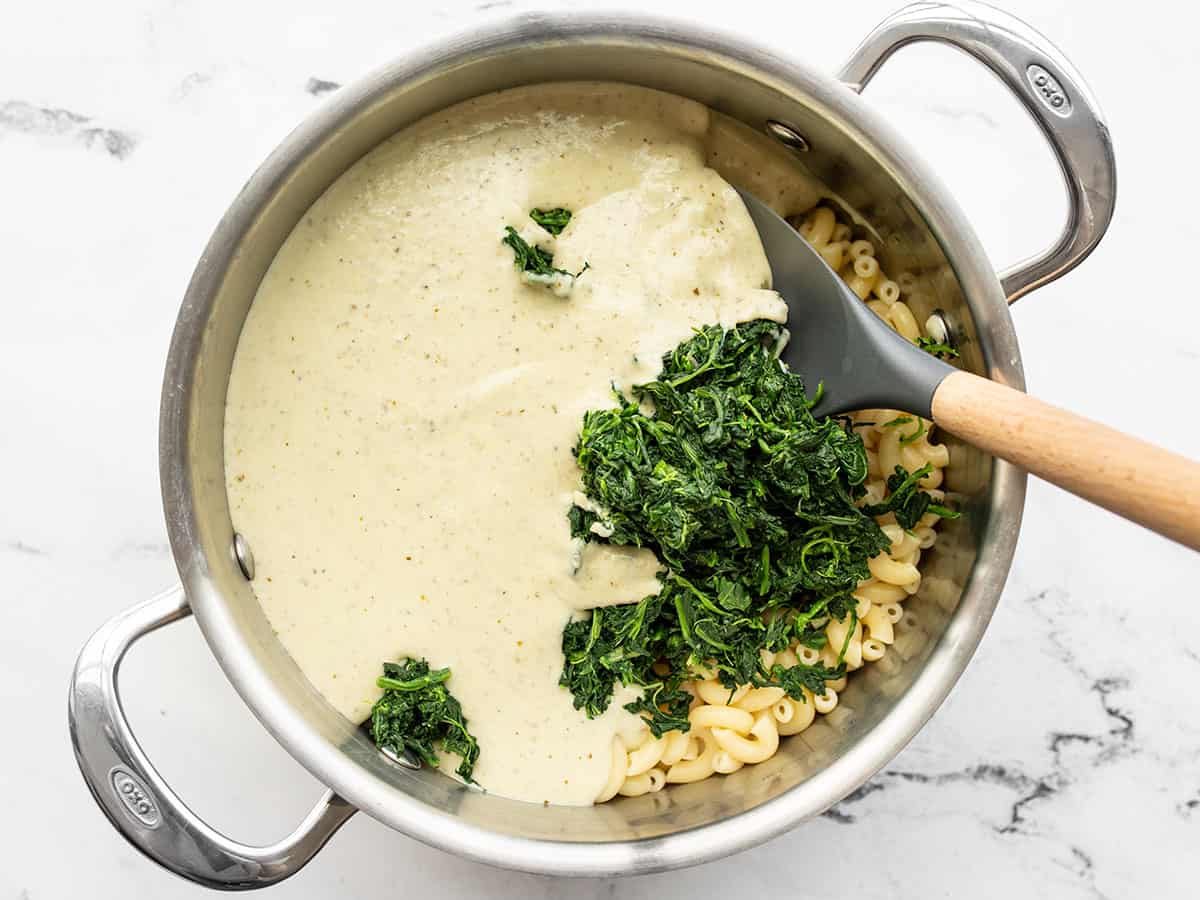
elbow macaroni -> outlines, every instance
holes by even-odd
[[[700,671],[684,687],[694,695],[689,732],[672,731],[656,739],[646,729],[635,746],[629,747],[617,736],[608,777],[595,802],[604,802],[618,795],[632,797],[660,791],[666,784],[691,783],[765,761],[777,752],[780,737],[798,734],[810,727],[819,715],[853,715],[850,710],[838,710],[839,692],[846,687],[846,676],[826,682],[824,693],[815,696],[804,688],[800,700],[789,696],[780,688],[742,685],[731,691],[708,672]],[[938,517],[928,512],[910,532],[900,527],[891,513],[877,518],[891,546],[868,563],[871,576],[852,593],[857,603],[854,617],[825,622],[825,645],[820,650],[795,643],[775,654],[764,653],[763,666],[835,665],[841,656],[848,672],[879,660],[891,665],[911,655],[911,645],[920,625],[902,604],[921,587],[920,556],[936,544]],[[853,238],[851,225],[838,221],[833,209],[820,205],[795,222],[798,231],[881,320],[912,342],[923,334],[908,302],[918,285],[915,276],[905,271],[892,279],[884,271],[871,241]],[[928,463],[932,471],[919,485],[941,503],[943,471],[950,461],[948,448],[932,441],[933,422],[893,410],[864,410],[851,415],[852,426],[866,447],[869,469],[862,505],[879,503],[888,496],[887,478],[898,465],[912,472]]]

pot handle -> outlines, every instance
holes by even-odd
[[[906,44],[922,41],[940,42],[966,52],[997,75],[1034,118],[1058,160],[1068,193],[1069,207],[1066,225],[1057,242],[1049,249],[1002,272],[1000,278],[1009,303],[1065,274],[1086,258],[1104,234],[1112,218],[1115,202],[1116,180],[1114,155],[1108,128],[1094,98],[1076,69],[1050,41],[1019,19],[986,3],[963,0],[956,2],[918,2],[902,8],[879,24],[863,41],[840,71],[838,78],[859,93],[891,55]]]
[[[172,872],[210,888],[234,890],[268,887],[301,869],[356,810],[333,792],[327,792],[293,833],[270,846],[256,847],[237,843],[213,830],[193,813],[166,784],[142,751],[123,712],[117,684],[118,669],[127,649],[140,637],[191,614],[182,586],[177,586],[116,616],[99,629],[82,648],[72,677],[69,698],[69,725],[78,766],[95,799],[117,830],[137,849]]]

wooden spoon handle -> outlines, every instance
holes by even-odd
[[[1019,391],[965,372],[956,372],[943,380],[933,396],[932,420],[965,441],[1009,461],[1062,488],[1196,550],[1200,550],[1200,464],[1113,429],[1038,400]]]

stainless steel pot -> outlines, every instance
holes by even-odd
[[[478,861],[535,872],[576,876],[643,873],[704,862],[760,843],[823,811],[862,784],[906,744],[940,704],[966,666],[998,602],[1016,543],[1025,489],[1025,474],[963,445],[953,446],[949,485],[962,496],[969,514],[947,528],[927,571],[926,588],[912,603],[920,624],[883,662],[860,672],[842,698],[842,712],[783,744],[775,758],[729,776],[591,808],[545,808],[469,791],[436,772],[407,770],[385,757],[317,694],[276,640],[250,588],[253,561],[233,533],[225,492],[222,450],[224,397],[237,339],[260,279],[289,231],[314,200],[355,161],[397,129],[460,100],[502,88],[541,81],[591,79],[631,82],[689,97],[781,138],[801,162],[878,228],[889,269],[918,273],[918,318],[942,309],[968,368],[1020,388],[1024,382],[1008,303],[1071,269],[1096,246],[1112,214],[1116,175],[1107,130],[1083,81],[1055,48],[1024,24],[991,6],[917,3],[889,18],[868,36],[835,78],[736,39],[686,24],[639,17],[584,14],[527,15],[432,46],[348,86],[292,133],[251,178],[215,231],[187,289],[172,342],[161,402],[160,459],[165,512],[181,585],[112,619],[83,647],[71,686],[70,723],[78,763],[95,798],[116,828],[142,852],[174,872],[208,886],[231,889],[267,886],[299,870],[356,808],[424,842]],[[903,139],[858,96],[885,59],[906,43],[927,39],[958,47],[995,72],[1034,117],[1061,164],[1070,199],[1070,216],[1060,240],[1045,253],[997,277],[954,200]],[[247,847],[213,831],[191,812],[160,777],[128,728],[117,690],[118,665],[132,641],[192,612],[220,664],[244,700],[287,750],[330,789],[296,831],[271,847]]]

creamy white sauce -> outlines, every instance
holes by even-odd
[[[405,129],[357,163],[313,205],[283,246],[262,283],[240,338],[228,394],[225,440],[228,491],[234,524],[255,549],[255,592],[281,641],[315,687],[351,721],[363,720],[380,691],[373,685],[384,661],[410,655],[453,669],[450,685],[483,749],[474,775],[485,790],[526,801],[589,804],[607,779],[612,734],[632,735],[642,726],[620,706],[634,694],[622,689],[604,717],[589,721],[559,684],[562,627],[577,610],[632,601],[658,589],[652,552],[571,541],[566,514],[581,484],[571,451],[585,410],[613,403],[609,385],[628,386],[656,376],[662,355],[702,324],[785,317],[757,234],[736,193],[706,161],[755,149],[757,164],[732,171],[734,178],[764,191],[783,177],[782,158],[694,102],[628,85],[564,84],[517,89],[469,101]],[[573,272],[591,264],[566,297],[521,279],[501,238],[505,224],[555,253],[555,265]],[[556,240],[527,219],[534,206],[564,206],[576,215]],[[772,197],[786,213],[813,205],[817,193],[789,168],[790,187]]]

